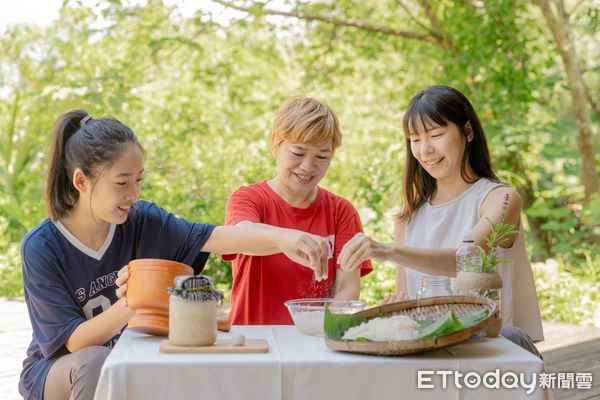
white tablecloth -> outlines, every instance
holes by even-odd
[[[454,385],[454,376],[449,376],[446,387],[442,386],[442,376],[434,372],[429,375],[433,389],[417,388],[418,371],[459,371],[463,373],[476,372],[481,376],[499,369],[500,378],[505,372],[523,373],[527,383],[531,382],[533,374],[543,372],[543,361],[503,338],[475,340],[449,348],[410,356],[388,357],[360,355],[333,351],[327,347],[323,338],[304,335],[298,332],[294,326],[234,326],[229,334],[218,333],[224,339],[235,333],[242,333],[248,338],[267,339],[270,352],[258,354],[159,354],[159,344],[164,338],[146,336],[126,329],[103,366],[95,396],[95,400],[114,399],[118,400],[181,399],[248,399],[265,400],[274,399],[317,400],[358,399],[365,400],[406,398],[411,399],[547,399],[552,395],[538,386],[530,396],[526,394],[526,388],[487,388],[482,385],[475,389],[468,389],[460,379],[461,390]]]

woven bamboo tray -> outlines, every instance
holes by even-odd
[[[488,317],[478,323],[451,334],[433,338],[398,341],[376,342],[341,341],[325,338],[327,346],[335,350],[356,353],[387,356],[402,355],[443,348],[458,344],[478,335],[487,329],[496,330],[496,325],[501,322],[497,304],[493,301],[484,297],[470,296],[447,296],[428,298],[421,300],[411,300],[388,304],[363,310],[353,314],[370,318],[397,315],[407,315],[416,320],[436,320],[444,315],[448,310],[453,309],[458,318],[485,308],[490,311]]]

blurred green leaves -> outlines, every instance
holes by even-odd
[[[360,2],[355,0],[288,2],[290,11],[362,22],[370,25],[423,34],[434,28],[445,40],[444,44],[339,25],[267,15],[268,4],[253,2],[251,13],[222,25],[213,20],[209,10],[200,8],[192,16],[184,16],[175,8],[155,0],[135,7],[120,1],[102,2],[89,9],[67,0],[58,20],[46,29],[17,25],[0,36],[0,222],[5,226],[0,242],[1,294],[19,292],[18,244],[26,232],[44,217],[43,191],[47,142],[55,117],[72,108],[84,108],[94,116],[112,115],[133,128],[146,150],[146,171],[142,196],[189,220],[223,224],[226,199],[238,186],[268,179],[276,173],[267,141],[274,112],[291,95],[302,93],[328,102],[338,114],[345,138],[322,185],[352,201],[364,218],[365,231],[382,241],[392,241],[394,215],[401,207],[402,174],[406,148],[400,120],[409,100],[416,92],[431,84],[450,84],[465,92],[477,110],[487,133],[497,173],[522,193],[533,258],[556,256],[575,266],[597,262],[600,219],[600,201],[597,197],[584,205],[575,129],[563,73],[540,16],[526,1],[485,2],[485,7],[444,0],[432,2],[430,15],[415,1]],[[597,66],[591,61],[599,58],[593,43],[596,6],[584,0],[574,16],[585,53],[588,83],[593,91],[600,92]],[[363,298],[373,305],[394,289],[395,267],[388,263],[375,263],[375,271],[362,280]],[[207,270],[221,286],[231,283],[230,265],[213,256]]]

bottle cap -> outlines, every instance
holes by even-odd
[[[463,243],[474,243],[474,241],[473,237],[469,234],[470,235],[465,235],[462,240]]]

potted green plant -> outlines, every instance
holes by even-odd
[[[515,225],[506,223],[504,219],[504,212],[508,204],[508,193],[503,200],[503,212],[498,221],[495,223],[488,219],[491,230],[490,234],[484,238],[488,249],[477,246],[478,257],[474,257],[466,263],[466,267],[458,271],[456,283],[459,293],[469,294],[483,296],[491,299],[497,302],[499,307],[501,306],[501,296],[502,280],[496,269],[509,260],[500,258],[500,253],[501,246],[507,242],[511,236],[516,235],[518,232]],[[497,336],[501,327],[501,319],[499,318],[498,322],[487,331],[489,336]]]

